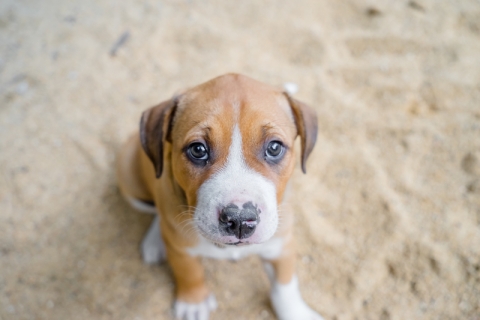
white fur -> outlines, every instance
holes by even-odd
[[[249,167],[245,161],[242,150],[242,135],[239,128],[236,124],[233,131],[227,160],[223,168],[214,174],[201,185],[197,194],[198,201],[194,216],[197,228],[202,236],[216,243],[234,243],[239,241],[233,236],[226,236],[221,233],[218,227],[218,215],[222,208],[231,203],[235,204],[241,208],[243,204],[250,201],[260,209],[260,220],[253,235],[241,241],[251,243],[261,243],[271,238],[277,229],[278,219],[275,185],[260,174]]]
[[[208,320],[210,311],[214,311],[217,307],[217,303],[215,298],[213,294],[210,294],[203,302],[196,304],[187,303],[182,301],[177,300],[174,305],[174,314],[177,319],[190,320]]]
[[[198,245],[188,250],[189,253],[193,256],[199,256],[217,259],[223,259],[238,260],[247,256],[255,254],[260,256],[265,259],[274,259],[280,256],[283,246],[283,240],[280,238],[273,238],[261,244],[254,244],[243,246],[227,246],[220,248],[209,241],[202,238]]]
[[[284,83],[284,89],[289,95],[293,95],[298,92],[298,88],[299,89],[297,84],[292,82],[288,82]]]
[[[156,214],[157,212],[156,207],[148,204],[135,198],[126,196],[126,199],[133,208],[143,213],[152,214]]]
[[[324,320],[321,316],[307,305],[303,299],[299,290],[297,277],[294,275],[289,284],[280,284],[275,280],[273,268],[269,263],[265,263],[265,268],[269,277],[272,282],[271,287],[270,297],[272,305],[279,320],[294,320],[298,319],[305,320]]]
[[[149,264],[156,264],[161,262],[166,259],[166,251],[164,243],[162,239],[160,228],[160,218],[158,214],[154,219],[142,241],[141,246],[141,250],[142,256],[144,263]]]

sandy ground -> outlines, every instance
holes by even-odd
[[[118,194],[113,167],[118,147],[137,127],[141,111],[182,89],[230,71],[243,73],[275,86],[289,80],[299,85],[298,98],[310,103],[319,113],[319,139],[304,176],[297,167],[292,186],[296,203],[299,274],[304,298],[327,319],[480,319],[480,3],[474,0],[454,1],[338,1],[334,0],[270,1],[59,1],[2,0],[0,10],[0,319],[169,319],[174,286],[168,266],[143,266],[137,247],[152,218],[132,211]],[[238,263],[206,261],[208,280],[221,306],[211,319],[274,319],[268,300],[268,282],[256,257]],[[114,49],[114,44],[128,32],[125,43]]]

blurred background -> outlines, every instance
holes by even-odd
[[[114,173],[115,154],[128,136],[137,129],[141,112],[184,88],[195,85],[227,72],[239,72],[275,86],[294,81],[300,88],[296,96],[316,109],[319,116],[319,137],[304,176],[297,166],[293,181],[298,247],[298,272],[304,298],[327,319],[480,319],[480,4],[477,0],[449,1],[422,0],[406,1],[354,0],[244,1],[118,1],[108,0],[58,1],[1,0],[0,4],[0,319],[169,319],[174,287],[168,266],[144,266],[137,248],[152,218],[130,209],[118,193]],[[275,319],[268,301],[268,282],[257,257],[239,263],[205,261],[208,281],[220,305],[211,319],[270,319]]]

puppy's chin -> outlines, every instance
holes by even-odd
[[[216,242],[210,242],[213,244],[218,248],[222,249],[226,247],[226,246],[225,244],[221,244]]]

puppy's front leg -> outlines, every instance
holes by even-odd
[[[295,252],[293,248],[292,240],[288,240],[285,244],[280,257],[273,259],[265,259],[264,266],[271,283],[270,299],[274,310],[277,316],[281,320],[323,320],[323,318],[306,304],[301,295],[299,288],[297,276],[295,274]]]
[[[215,298],[209,291],[205,283],[203,267],[198,258],[191,256],[185,249],[172,241],[165,240],[168,262],[171,267],[176,283],[176,300],[174,306],[174,311],[176,319],[193,320],[208,320],[210,311],[215,310],[217,306]]]

